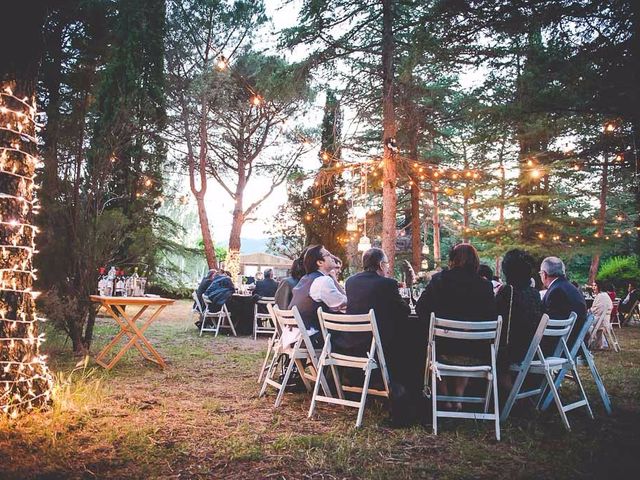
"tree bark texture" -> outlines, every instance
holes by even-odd
[[[599,240],[602,240],[604,236],[606,219],[606,206],[608,191],[608,160],[605,153],[604,164],[603,162],[602,172],[601,187],[599,199],[599,204],[598,227],[597,231]],[[601,252],[599,248],[593,255],[589,271],[588,283],[593,284],[596,278],[599,266],[599,262],[601,257]]]

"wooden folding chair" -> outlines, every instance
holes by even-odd
[[[280,326],[276,318],[275,313],[273,310],[273,303],[267,304],[267,308],[272,320],[274,327],[274,331],[268,341],[266,354],[261,368],[259,374],[258,383],[261,383],[264,376],[268,371],[272,361],[280,354],[281,346],[281,331]]]
[[[586,362],[593,378],[607,414],[612,414],[612,404],[601,377],[596,367],[593,355],[588,348],[585,342],[585,339],[595,319],[593,314],[589,313],[570,350],[571,356],[578,365],[581,357]],[[569,369],[565,366],[558,374],[555,381],[556,388],[559,388],[563,380]],[[553,394],[550,390],[541,405],[541,410],[546,410],[554,399]]]
[[[294,365],[295,365],[308,392],[312,391],[311,381],[315,381],[318,377],[318,350],[314,349],[298,310],[295,306],[290,310],[281,310],[275,305],[267,306],[273,313],[279,326],[281,334],[278,348],[274,352],[259,395],[260,397],[265,394],[267,386],[271,386],[277,389],[278,393],[273,407],[278,407],[281,403]],[[293,345],[284,345],[282,341],[282,333],[288,328],[296,328],[300,331]],[[282,380],[276,379],[279,361],[283,357],[289,360]],[[325,394],[330,395],[330,391],[323,376],[320,380]],[[310,372],[305,371],[308,366]],[[308,361],[310,365],[304,365]]]
[[[494,321],[463,321],[447,319],[437,317],[432,312],[427,353],[427,363],[425,371],[425,387],[428,392],[429,371],[431,374],[431,381],[430,394],[432,402],[433,422],[433,433],[437,434],[437,419],[446,417],[451,418],[467,418],[481,420],[494,420],[496,439],[500,441],[500,417],[498,399],[496,358],[499,345],[502,320],[501,315]],[[437,360],[437,338],[443,338],[473,341],[490,341],[490,365],[477,365],[469,366],[446,363]],[[458,377],[481,378],[488,380],[485,397],[467,396],[437,395],[436,378],[441,381],[442,377]],[[459,412],[438,410],[437,401],[485,404],[482,412]],[[494,403],[494,413],[489,413],[490,401],[493,393]]]
[[[318,375],[314,389],[308,416],[312,416],[317,402],[322,402],[343,405],[358,408],[356,427],[361,425],[363,417],[367,395],[370,394],[389,397],[389,377],[374,312],[370,310],[368,314],[352,315],[333,314],[324,312],[318,307],[318,315],[325,343],[319,360]],[[372,336],[371,345],[367,356],[363,357],[336,353],[332,351],[331,338],[333,332],[370,332]],[[353,368],[364,371],[364,382],[362,387],[348,386],[342,386],[337,367]],[[324,376],[324,367],[330,367],[339,398],[318,394],[319,386]],[[369,387],[372,370],[380,369],[382,375],[384,390],[373,389]],[[362,393],[359,401],[346,400],[344,396],[344,391]]]
[[[565,428],[570,432],[570,425],[565,412],[584,406],[593,420],[593,414],[577,370],[576,364],[566,343],[577,317],[573,311],[569,318],[563,320],[549,319],[548,314],[543,315],[523,362],[511,365],[510,370],[517,373],[516,380],[502,411],[501,420],[506,420],[516,400],[532,396],[538,396],[538,408],[540,408],[547,387],[550,388],[552,394]],[[578,386],[581,398],[576,402],[564,406],[558,392],[560,384],[556,385],[557,376],[564,369],[572,371],[573,377]],[[520,391],[525,379],[528,374],[543,375],[543,380],[539,388],[526,391]],[[557,339],[553,355],[548,357],[543,354],[540,343],[545,336]]]
[[[231,315],[227,308],[226,304],[223,304],[220,310],[216,312],[209,311],[209,306],[211,303],[208,297],[203,294],[202,296],[205,306],[200,333],[201,337],[203,332],[208,331],[215,332],[215,336],[216,338],[221,328],[230,328],[234,336],[237,336],[235,328],[231,319]],[[212,327],[206,327],[207,319],[212,318]]]
[[[271,313],[264,313],[260,312],[260,305],[264,306],[273,305],[276,300],[272,297],[261,297],[254,305],[254,313],[253,330],[254,340],[256,340],[258,334],[267,334],[272,336],[275,332],[276,328],[272,321]]]

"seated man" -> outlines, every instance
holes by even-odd
[[[211,303],[209,305],[209,311],[214,312],[219,311],[226,302],[233,294],[235,292],[235,288],[228,272],[223,271],[218,275],[216,275],[208,289],[204,293],[209,299]]]
[[[622,324],[627,324],[631,317],[631,310],[635,304],[640,298],[640,291],[637,287],[637,282],[632,280],[628,284],[628,293],[624,299],[620,303],[618,307],[620,318]]]
[[[551,319],[567,319],[572,311],[577,314],[577,318],[567,343],[570,349],[586,319],[587,309],[585,299],[583,295],[566,277],[565,266],[561,259],[552,256],[544,259],[540,268],[540,277],[545,288],[546,292],[542,300],[543,304],[543,311],[548,314]],[[552,353],[545,350],[543,344],[543,350],[547,353]]]
[[[324,311],[338,311],[346,307],[347,297],[336,286],[337,281],[335,277],[335,260],[332,254],[321,245],[317,245],[308,248],[305,254],[303,262],[306,273],[300,280],[293,290],[293,296],[288,308],[292,309],[296,305],[312,342],[316,348],[321,348],[324,342],[320,329],[319,320],[317,314],[317,308],[321,306]]]
[[[411,331],[408,327],[410,308],[400,295],[397,280],[387,277],[389,266],[387,256],[381,248],[371,248],[363,254],[362,260],[364,271],[349,277],[346,282],[347,302],[347,314],[364,314],[373,308],[390,379],[392,395],[391,406],[393,422],[399,426],[417,422],[422,379],[421,368],[425,364],[418,360],[420,353],[411,348],[412,343],[407,339]],[[346,333],[336,332],[332,340],[333,351],[339,353],[361,356],[368,354],[371,344],[371,333]],[[346,380],[352,384],[362,384],[362,374],[351,369],[345,369]],[[377,373],[372,379],[373,388],[381,379]]]
[[[200,305],[204,310],[204,304],[202,296],[208,288],[213,280],[217,273],[217,269],[210,269],[207,274],[203,277],[198,286],[196,292]],[[196,308],[195,301],[193,308]]]
[[[278,283],[273,279],[273,269],[268,269],[264,271],[264,279],[257,281],[253,294],[262,297],[274,297],[276,291],[278,287]]]

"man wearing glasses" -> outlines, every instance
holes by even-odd
[[[552,256],[543,259],[540,269],[540,277],[543,284],[547,290],[542,300],[544,312],[548,314],[551,319],[567,319],[572,311],[577,314],[577,318],[568,341],[568,345],[571,346],[582,327],[586,319],[586,315],[587,311],[585,299],[581,292],[566,278],[565,266],[561,259]]]
[[[317,245],[308,248],[305,254],[303,262],[306,273],[293,290],[293,296],[288,308],[297,307],[299,311],[313,345],[318,348],[322,347],[324,342],[320,330],[319,320],[317,314],[317,308],[321,306],[324,311],[341,311],[346,307],[347,297],[337,286],[335,257],[322,245]]]

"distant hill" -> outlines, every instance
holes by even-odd
[[[267,252],[267,245],[269,238],[241,238],[241,253],[246,254],[244,253]],[[228,247],[228,241],[221,244],[226,248]]]

